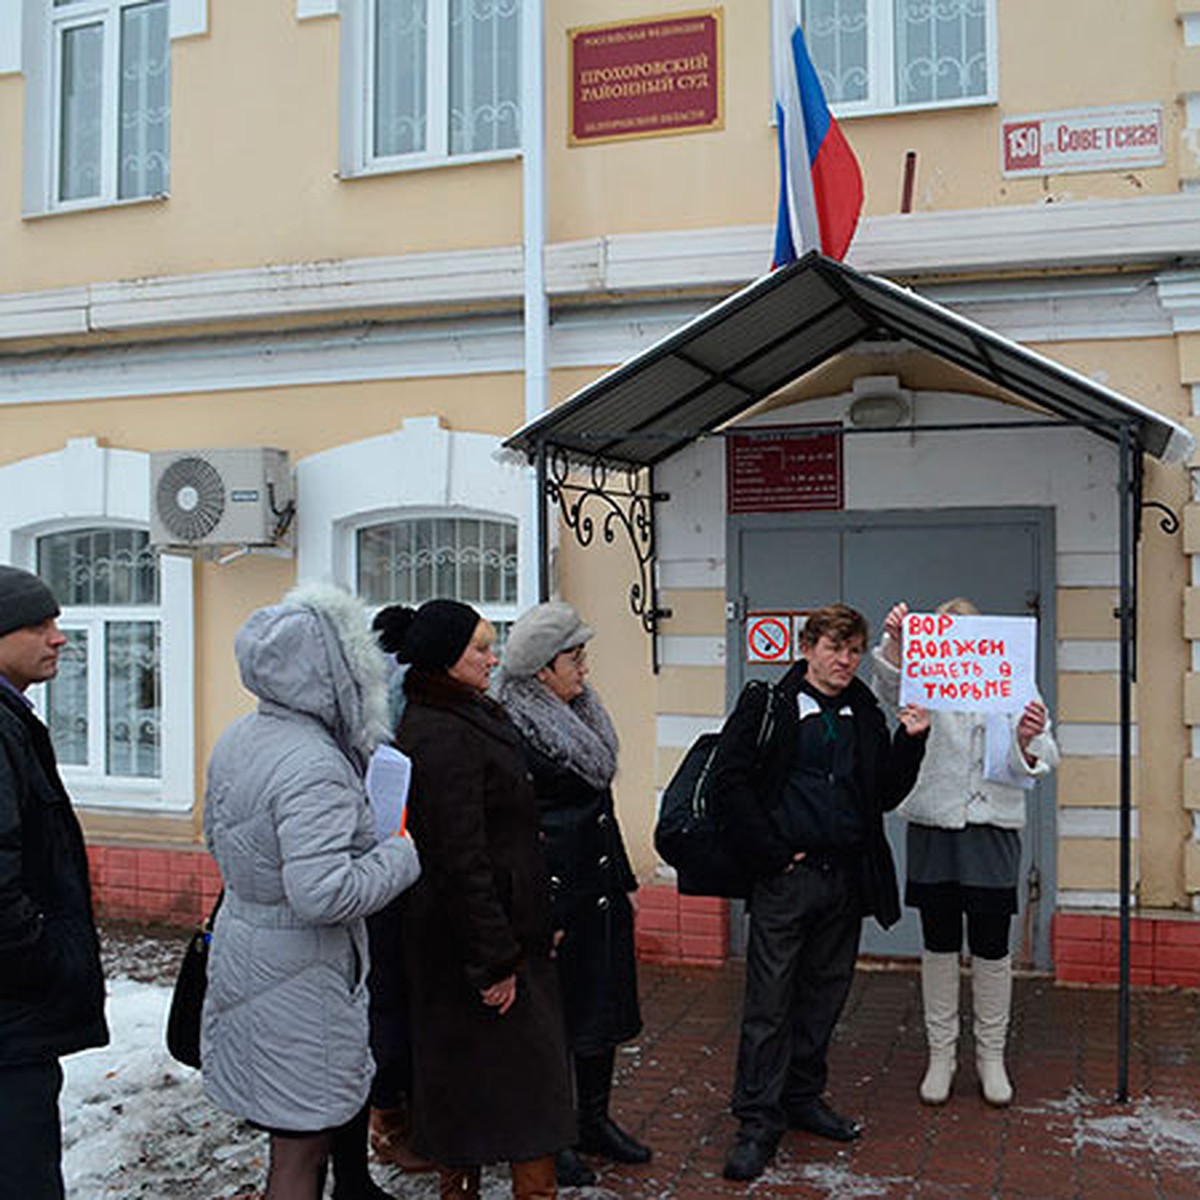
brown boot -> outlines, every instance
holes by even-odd
[[[439,1200],[479,1200],[481,1172],[479,1167],[456,1168],[438,1167],[439,1181]]]
[[[370,1145],[377,1161],[394,1166],[407,1173],[433,1171],[435,1166],[410,1148],[411,1122],[409,1111],[405,1105],[393,1108],[372,1108],[370,1114]]]
[[[514,1200],[553,1200],[558,1195],[554,1155],[547,1155],[538,1159],[511,1163],[512,1193]]]

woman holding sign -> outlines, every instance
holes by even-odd
[[[404,900],[403,933],[411,1018],[413,1149],[438,1164],[442,1196],[479,1197],[481,1164],[509,1161],[514,1196],[553,1196],[556,1190],[554,1154],[576,1140],[561,1003],[552,956],[553,929],[549,879],[539,836],[537,810],[517,732],[501,707],[486,695],[497,659],[493,651],[495,629],[469,605],[438,598],[415,609],[392,605],[379,616],[383,645],[410,666],[403,683],[407,702],[394,740],[412,762],[408,826],[421,849],[424,875]]]
[[[906,903],[919,910],[923,937],[922,994],[930,1060],[919,1093],[925,1104],[943,1104],[949,1097],[955,1071],[959,1021],[960,958],[964,921],[972,960],[972,991],[977,1070],[985,1100],[1000,1107],[1011,1103],[1012,1088],[1003,1063],[1011,1003],[1012,978],[1009,945],[1011,918],[1016,913],[1021,831],[1025,822],[1025,790],[1057,765],[1059,757],[1046,708],[1039,696],[1013,714],[938,710],[931,712],[931,731],[918,782],[897,811],[908,821]],[[901,601],[888,612],[880,645],[873,652],[876,689],[883,701],[894,704],[899,700],[902,640],[909,606]],[[939,615],[979,616],[973,603],[960,598],[943,603]]]

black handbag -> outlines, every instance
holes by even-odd
[[[201,1015],[207,986],[207,963],[213,925],[223,897],[223,891],[219,896],[210,915],[192,935],[185,950],[171,998],[166,1027],[166,1044],[168,1051],[177,1062],[195,1068],[201,1067],[200,1042]]]
[[[721,734],[710,732],[701,735],[691,746],[663,792],[654,832],[655,849],[662,859],[675,869],[680,894],[744,899],[749,896],[755,875],[735,854],[712,811],[710,793],[711,770]],[[760,752],[769,737],[773,719],[774,689],[768,685],[769,690],[755,745]],[[747,687],[764,685],[752,683]]]

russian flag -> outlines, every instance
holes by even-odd
[[[863,183],[857,159],[828,107],[818,77],[810,59],[800,26],[791,24],[783,11],[790,6],[777,2],[776,45],[785,49],[777,79],[776,110],[780,172],[780,186],[773,268],[795,261],[805,251],[816,248],[835,260],[844,258],[858,223],[863,200]]]

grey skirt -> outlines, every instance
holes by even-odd
[[[1018,912],[1017,891],[1021,852],[1020,831],[988,825],[969,825],[962,829],[946,829],[908,823],[906,840],[907,868],[905,903],[912,907],[952,904],[963,911],[996,914]]]

